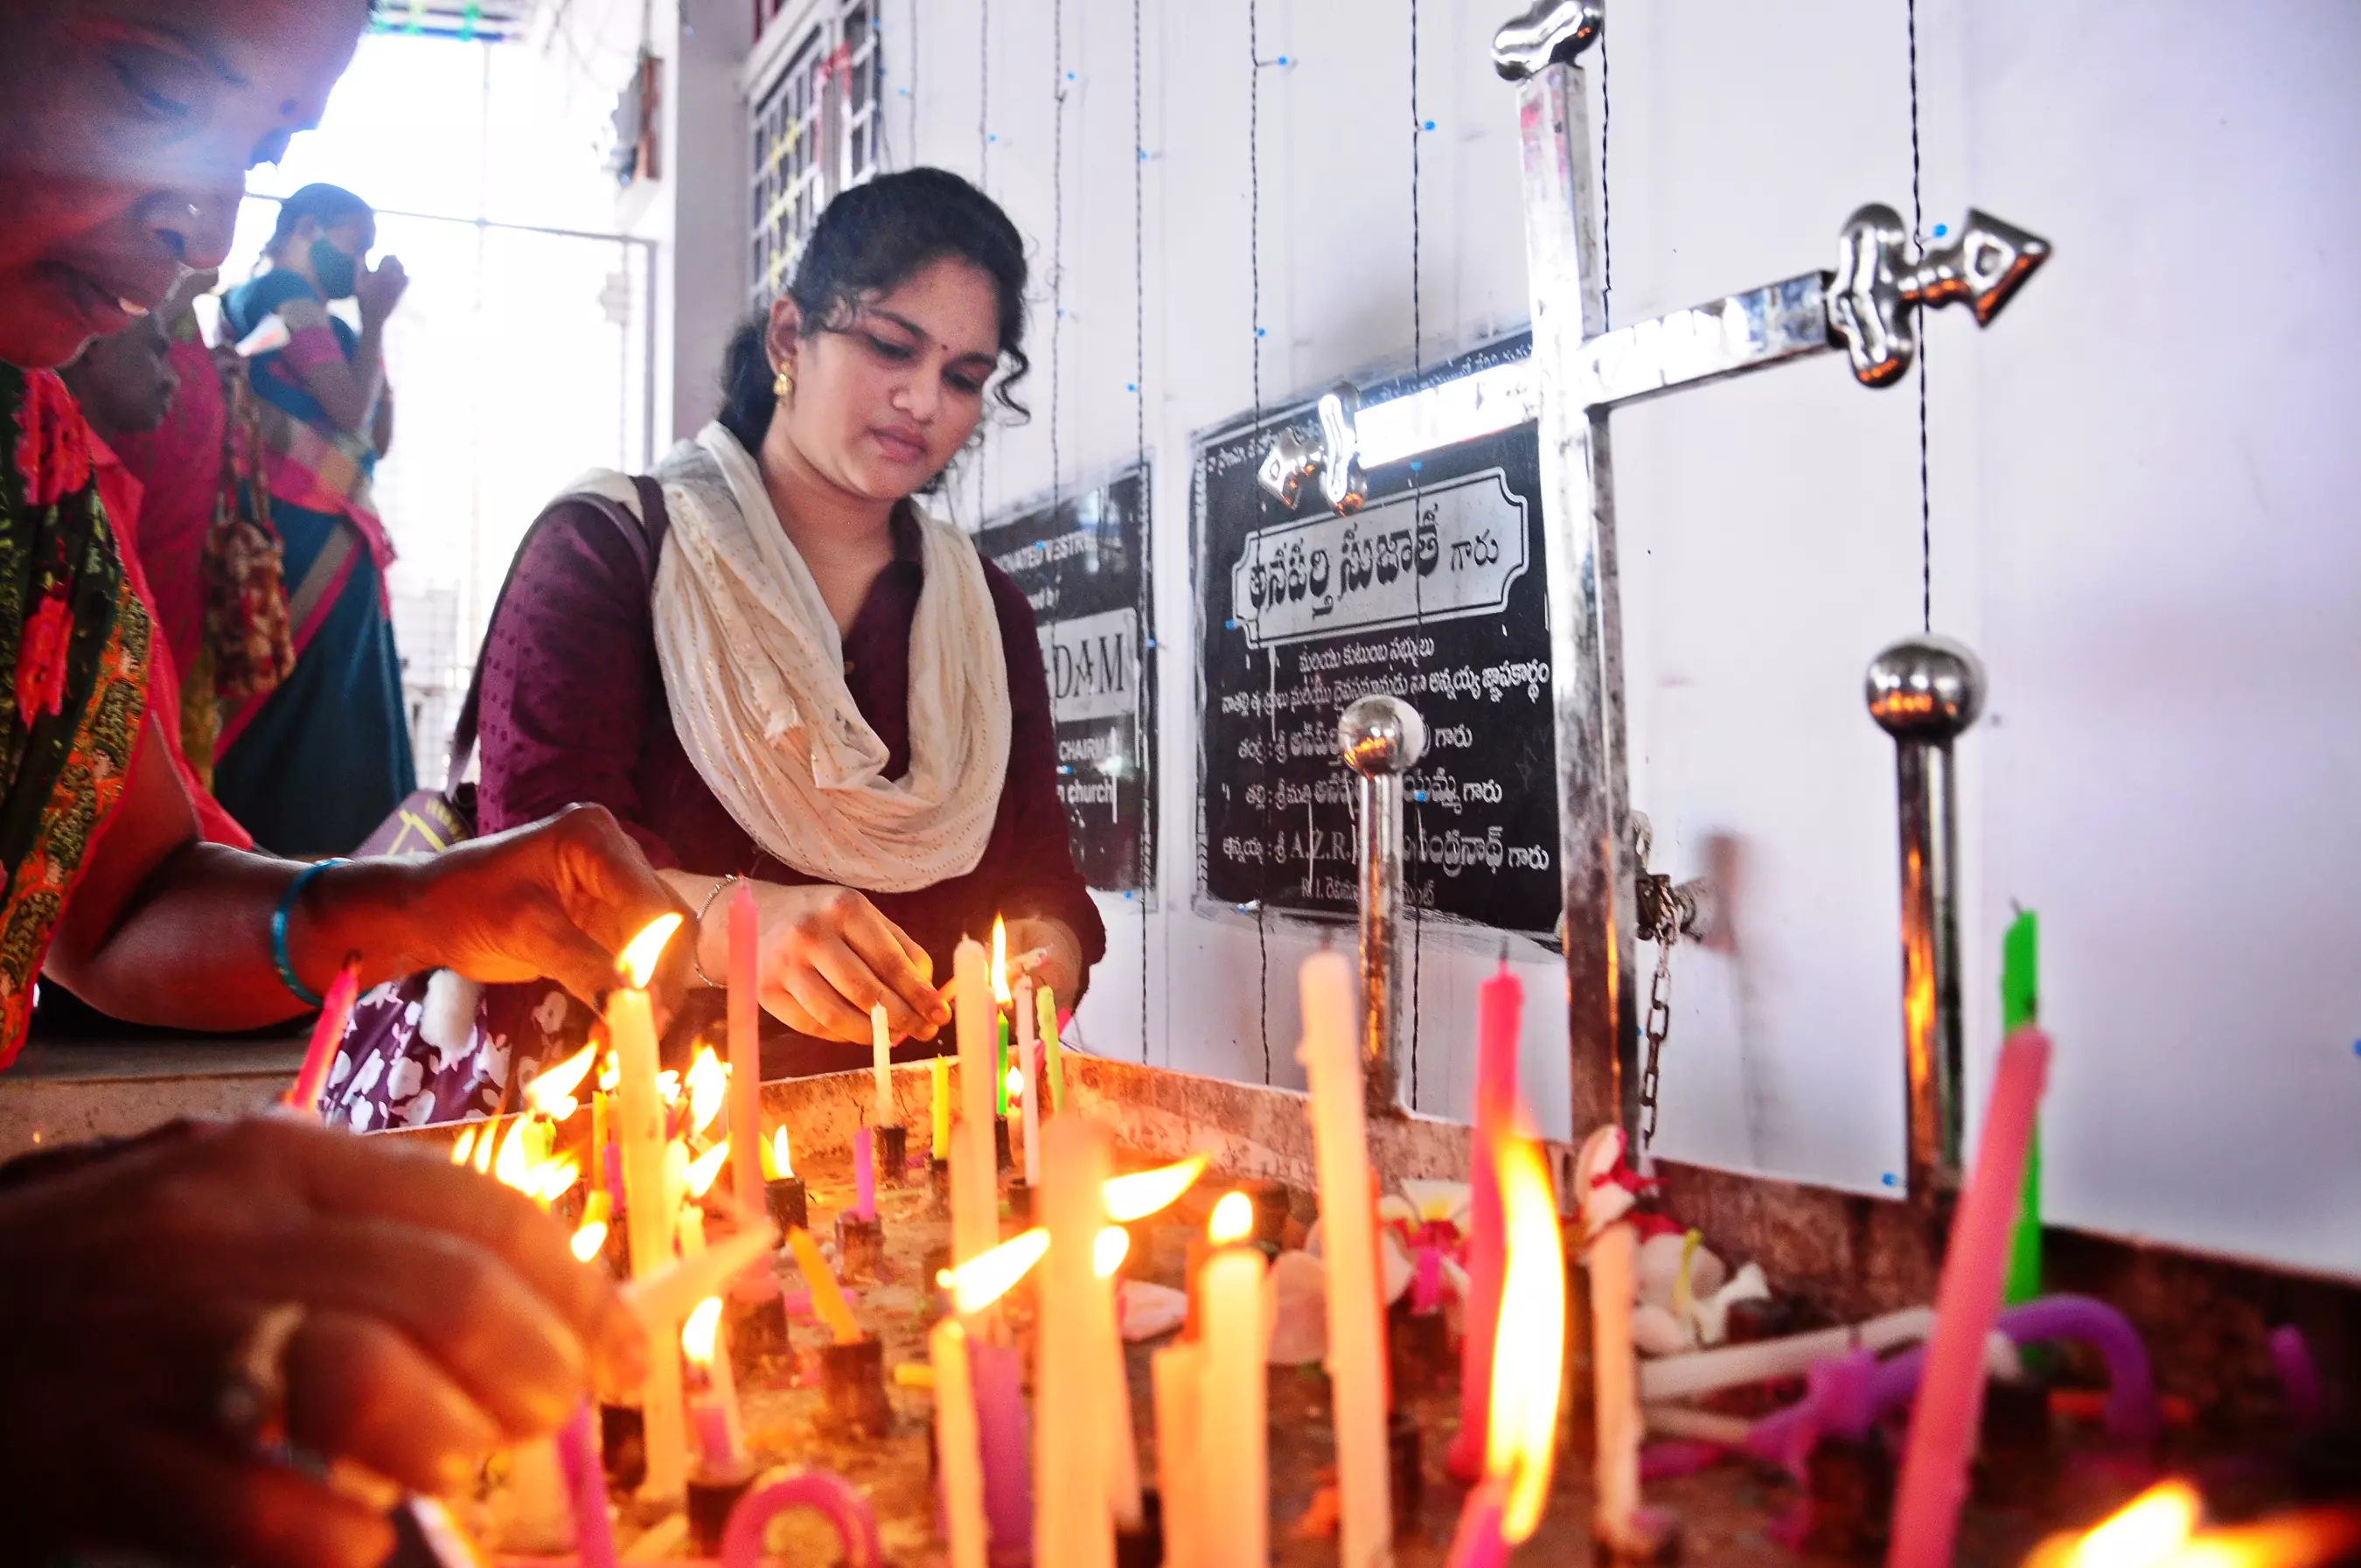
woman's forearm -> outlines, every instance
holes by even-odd
[[[700,976],[724,977],[729,958],[727,900],[714,903],[713,896],[723,879],[671,869],[661,869],[656,873],[692,910],[699,912],[696,971]]]
[[[119,912],[110,930],[87,949],[53,956],[52,973],[84,1000],[126,1021],[218,1031],[251,1028],[282,1021],[307,1010],[280,975],[270,938],[271,917],[302,865],[193,839],[167,854]],[[434,955],[417,950],[420,923],[406,917],[418,873],[409,861],[370,861],[330,867],[313,877],[291,910],[287,934],[289,956],[297,978],[315,995],[324,992],[347,953],[358,955],[364,987],[431,965]]]

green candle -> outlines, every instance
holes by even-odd
[[[1009,1020],[1005,1012],[997,1015],[997,1040],[995,1082],[997,1115],[1005,1119],[1008,1113],[1007,1075],[1010,1047]]]
[[[2004,1300],[2012,1306],[2042,1294],[2041,1144],[2037,1123],[2028,1151],[2018,1216],[2014,1227]],[[2038,1021],[2038,926],[2036,913],[2022,910],[2004,934],[2001,989],[2004,1035]]]

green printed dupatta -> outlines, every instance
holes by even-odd
[[[97,499],[88,428],[70,392],[53,373],[0,366],[0,656],[10,672],[10,688],[0,699],[0,1067],[13,1060],[26,1036],[34,988],[58,920],[127,778],[146,707],[151,622],[126,579],[115,534]]]

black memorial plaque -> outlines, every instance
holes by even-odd
[[[1528,423],[1369,472],[1363,509],[1342,517],[1327,508],[1316,479],[1306,481],[1292,510],[1261,489],[1255,474],[1272,438],[1289,428],[1318,445],[1315,406],[1308,403],[1202,437],[1193,453],[1192,501],[1201,653],[1198,889],[1208,902],[1331,916],[1353,915],[1358,899],[1353,776],[1339,760],[1336,720],[1352,699],[1380,691],[1406,699],[1426,720],[1430,748],[1408,780],[1405,811],[1406,893],[1421,911],[1498,928],[1549,936],[1560,907],[1554,729],[1536,425]],[[1522,334],[1409,379],[1361,389],[1365,407],[1525,356]]]
[[[1059,793],[1068,813],[1073,857],[1090,887],[1109,892],[1140,892],[1154,854],[1153,759],[1155,752],[1153,664],[1142,663],[1143,649],[1153,646],[1144,507],[1148,470],[1137,466],[1095,488],[1049,499],[981,530],[975,539],[982,554],[1010,575],[1026,594],[1038,620],[1057,735]]]

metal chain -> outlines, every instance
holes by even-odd
[[[1633,813],[1631,829],[1635,878],[1635,925],[1637,939],[1655,943],[1658,950],[1643,1031],[1645,1044],[1639,1099],[1638,1148],[1643,1156],[1653,1142],[1658,1120],[1661,1054],[1671,1026],[1670,990],[1672,952],[1684,931],[1697,935],[1700,919],[1702,883],[1675,885],[1670,876],[1649,872],[1646,868],[1653,843],[1653,828],[1644,815]]]

